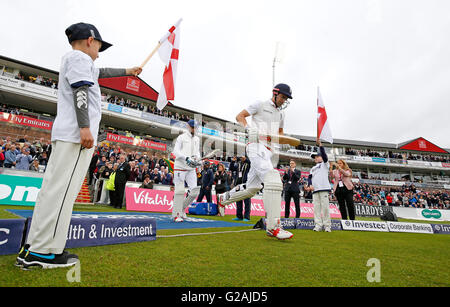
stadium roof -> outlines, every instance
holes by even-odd
[[[398,148],[401,149],[416,151],[424,152],[445,153],[449,153],[449,151],[445,150],[423,138],[424,137],[420,137],[409,141],[398,144]]]
[[[149,85],[139,77],[131,76],[121,76],[123,77],[105,78],[99,79],[99,84],[103,87],[126,93],[156,102],[158,96],[158,92],[156,91]]]

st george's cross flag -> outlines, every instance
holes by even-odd
[[[179,53],[180,31],[179,26],[182,20],[181,18],[175,25],[171,27],[165,35],[159,40],[160,46],[158,52],[161,59],[165,65],[165,68],[163,76],[163,83],[160,91],[158,97],[157,103],[157,107],[160,111],[167,105],[168,101],[173,101],[175,98],[175,89],[177,68]]]
[[[321,96],[319,87],[318,86],[317,103],[318,110],[317,121],[317,135],[318,139],[321,139],[326,141],[332,144],[333,140],[330,127],[329,122],[324,104]]]

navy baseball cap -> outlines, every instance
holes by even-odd
[[[188,121],[188,125],[193,128],[195,128],[199,125],[198,124],[195,120],[192,119]]]
[[[73,41],[87,39],[92,36],[95,40],[102,42],[102,45],[100,49],[99,52],[103,52],[113,45],[104,41],[96,27],[94,25],[85,23],[78,23],[72,25],[68,27],[65,31],[66,36],[68,37],[69,43],[72,43]]]

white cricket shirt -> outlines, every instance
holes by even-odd
[[[266,101],[257,101],[256,103],[252,104],[246,108],[247,112],[252,116],[251,127],[257,128],[259,133],[278,135],[280,128],[284,128],[284,112],[277,109],[274,103],[270,99]]]
[[[75,109],[73,93],[71,85],[83,80],[94,84],[88,88],[88,109],[90,125],[90,130],[94,139],[94,145],[97,145],[97,141],[100,119],[101,121],[101,93],[98,81],[99,73],[99,69],[94,66],[94,63],[90,56],[78,50],[72,50],[63,56],[61,63],[58,86],[57,115],[52,128],[51,141],[57,140],[74,143],[80,143],[80,129],[78,125]]]
[[[186,163],[186,157],[190,157],[194,156],[200,159],[200,138],[196,135],[191,135],[191,133],[186,131],[180,135],[176,138],[174,147],[173,152],[174,157],[175,155],[174,169],[191,170],[195,168],[189,167]]]

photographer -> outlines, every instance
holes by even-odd
[[[220,163],[218,166],[217,170],[214,177],[215,187],[216,195],[219,194],[224,193],[226,190],[226,185],[228,178],[227,171],[226,173],[224,165]]]

